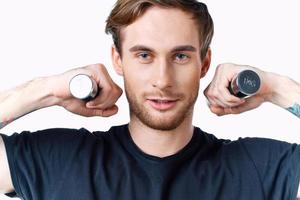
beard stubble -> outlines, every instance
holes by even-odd
[[[148,127],[156,130],[167,131],[173,130],[177,128],[186,118],[193,114],[194,105],[197,99],[198,95],[199,87],[199,83],[195,84],[191,94],[186,96],[179,94],[174,95],[174,93],[167,91],[161,91],[154,93],[150,93],[154,96],[159,97],[157,96],[174,97],[180,97],[180,101],[176,103],[180,103],[180,109],[176,104],[176,110],[172,116],[166,117],[163,116],[159,117],[155,116],[154,111],[147,109],[145,105],[146,103],[146,99],[147,95],[143,95],[143,102],[140,102],[130,87],[124,80],[126,98],[127,98],[129,105],[130,117],[131,119],[136,118],[142,123]],[[168,111],[156,111],[161,113],[166,112],[170,112]],[[148,93],[148,97],[150,96]]]

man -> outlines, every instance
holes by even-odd
[[[10,196],[16,195],[24,199],[167,199],[296,199],[299,182],[300,146],[272,140],[249,138],[234,141],[220,140],[192,125],[193,107],[197,98],[200,80],[207,73],[211,59],[211,51],[209,47],[213,32],[213,23],[205,5],[193,0],[156,1],[152,0],[119,0],[109,16],[106,30],[113,35],[114,43],[112,50],[112,58],[115,70],[120,75],[124,77],[125,91],[130,110],[130,124],[113,127],[107,133],[98,131],[92,133],[84,129],[49,129],[33,133],[25,132],[8,136],[2,135],[0,142],[0,190]],[[123,92],[112,80],[103,65],[95,64],[66,72],[58,75],[36,79],[14,89],[0,94],[0,105],[1,127],[14,120],[37,109],[55,105],[61,106],[74,113],[85,116],[99,116],[108,117],[117,113],[118,108],[115,104]],[[286,77],[251,67],[232,64],[223,64],[218,66],[215,76],[209,86],[205,91],[211,111],[218,115],[243,112],[258,107],[261,103],[268,101],[284,108],[299,117],[300,85]],[[262,87],[256,95],[246,99],[241,99],[231,95],[228,90],[228,85],[235,75],[245,69],[255,70],[262,79]],[[87,102],[72,98],[67,85],[73,76],[81,73],[89,75],[96,81],[101,89],[100,95],[94,100]]]

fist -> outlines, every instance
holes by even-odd
[[[255,108],[262,104],[265,100],[266,88],[264,82],[265,72],[253,67],[245,65],[238,65],[230,63],[221,64],[217,67],[212,81],[204,91],[204,95],[206,96],[210,110],[215,114],[219,116],[230,114],[238,114]],[[239,98],[231,94],[228,89],[231,81],[243,70],[253,70],[259,75],[262,80],[262,86],[258,92],[253,96],[243,99],[244,98]]]
[[[100,64],[95,64],[70,70],[62,74],[53,77],[54,81],[53,88],[53,95],[59,99],[58,105],[63,107],[69,111],[76,114],[89,117],[92,116],[97,116],[108,117],[113,115],[118,112],[118,108],[116,104],[115,104],[122,94],[123,92],[121,88],[113,81],[109,75],[107,70],[104,65]],[[96,82],[99,89],[99,95],[94,99],[88,102],[77,99],[72,96],[69,89],[69,83],[72,78],[78,74],[85,74],[91,77]]]

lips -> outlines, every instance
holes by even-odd
[[[162,111],[163,110],[167,110],[173,108],[176,104],[177,100],[169,99],[148,99],[149,104],[155,109],[158,110]]]
[[[153,101],[157,103],[168,103],[176,101],[174,100],[166,100],[154,99],[150,99]]]

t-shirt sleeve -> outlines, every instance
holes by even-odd
[[[239,140],[252,161],[259,175],[261,183],[263,187],[265,194],[266,199],[296,199],[299,184],[300,174],[300,148],[298,144],[292,144],[285,142],[270,139],[258,138],[247,138]]]
[[[81,142],[80,137],[84,136],[83,132],[89,132],[84,129],[74,130],[76,129],[48,129],[35,132],[28,132],[16,133],[10,136],[2,135],[6,150],[10,170],[13,184],[15,190],[16,191],[5,195],[12,197],[19,197],[25,199],[44,199],[42,195],[49,194],[59,186],[61,180],[63,180],[65,172],[70,165],[69,164],[72,160],[76,159],[76,152],[80,148]]]

